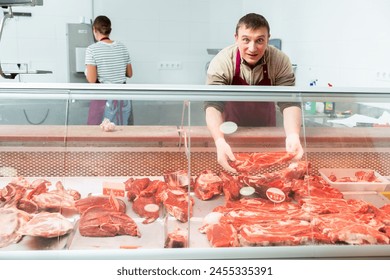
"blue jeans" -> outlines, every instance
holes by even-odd
[[[133,123],[132,118],[133,114],[132,109],[132,101],[130,100],[107,100],[104,112],[104,114],[103,118],[106,118],[117,125],[128,125],[128,124],[132,125]]]

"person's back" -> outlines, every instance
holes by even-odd
[[[97,78],[100,83],[122,84],[126,82],[126,66],[130,63],[130,59],[129,54],[126,47],[120,42],[116,41],[109,43],[102,41],[100,41],[88,47],[86,54],[86,63],[98,66],[97,67]]]
[[[98,16],[95,20],[93,26],[94,35],[97,42],[89,46],[86,51],[86,75],[88,82],[93,83],[120,84],[126,83],[126,78],[132,77],[132,67],[129,53],[125,45],[118,41],[114,41],[109,38],[111,31],[111,21],[105,16]],[[92,100],[90,106],[88,120],[88,125],[99,125],[105,117],[116,124],[133,124],[132,103],[130,100]]]

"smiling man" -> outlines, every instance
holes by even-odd
[[[220,51],[210,63],[207,73],[207,85],[238,85],[261,86],[295,86],[295,78],[291,63],[287,55],[269,44],[270,30],[268,22],[262,15],[251,13],[241,18],[236,26],[235,39],[235,44],[227,47]],[[235,160],[234,156],[230,147],[219,128],[224,121],[233,121],[239,126],[264,126],[268,127],[276,125],[276,104],[272,102],[235,102],[229,101],[225,102],[205,101],[206,121],[209,130],[215,142],[217,150],[217,160],[224,169],[231,172],[236,172],[228,163],[228,159]],[[303,152],[299,137],[301,122],[301,109],[299,103],[277,102],[278,106],[283,115],[284,127],[286,135],[286,151],[297,153],[296,159],[302,158]]]

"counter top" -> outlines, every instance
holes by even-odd
[[[42,125],[38,126],[28,125],[2,125],[0,132],[0,141],[3,142],[21,143],[42,142],[48,143],[53,142],[59,142],[78,145],[85,143],[92,143],[108,145],[123,145],[130,146],[136,142],[139,146],[145,145],[149,146],[155,143],[163,143],[171,145],[180,141],[180,133],[178,127],[174,126],[117,126],[115,132],[103,132],[99,126],[72,126]],[[374,144],[383,146],[390,142],[390,136],[389,129],[384,127],[357,127],[353,128],[327,127],[311,127],[302,129],[301,136],[305,135],[307,143],[320,145],[328,143],[348,145],[352,144],[361,145],[365,147]],[[241,127],[234,133],[225,137],[233,145],[250,145],[261,143],[269,143],[275,145],[279,145],[284,142],[285,137],[283,128],[279,127],[258,128],[248,127]],[[192,145],[197,146],[208,146],[213,145],[212,138],[206,126],[193,126],[190,131]]]

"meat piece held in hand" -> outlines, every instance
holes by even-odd
[[[252,153],[236,153],[235,156],[236,160],[229,163],[231,166],[239,172],[248,173],[257,173],[263,169],[277,164],[281,164],[289,162],[296,156],[296,153],[280,152],[256,152]]]

